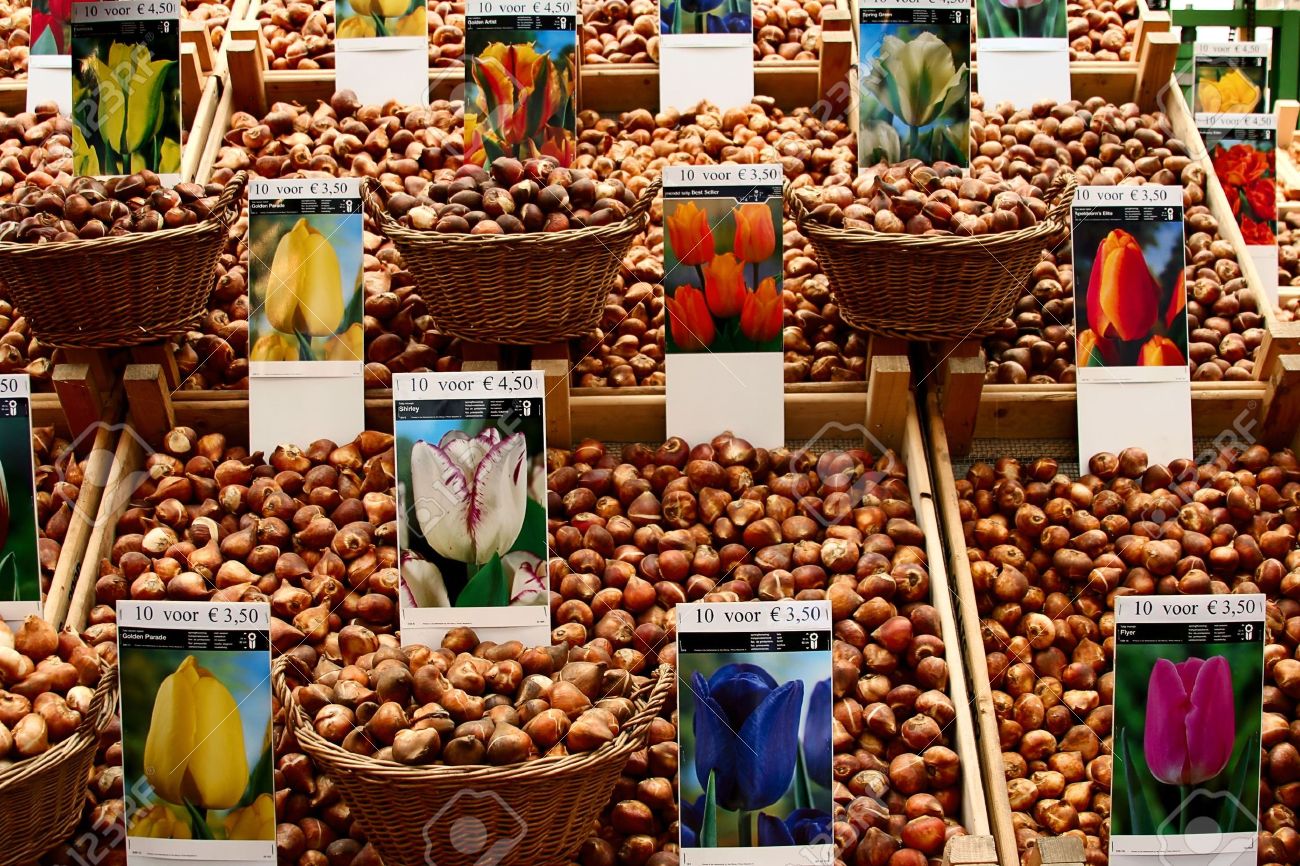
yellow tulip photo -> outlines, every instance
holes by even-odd
[[[249,220],[250,274],[250,362],[313,361],[364,361],[362,266],[362,218],[358,208],[354,213],[253,213]],[[283,210],[299,203],[286,199]]]
[[[73,27],[72,48],[73,67],[74,169],[78,175],[124,175],[147,169],[164,175],[180,172],[181,138],[179,56],[179,36],[174,21],[127,22],[136,26],[128,29],[116,20],[96,23],[76,22]]]
[[[124,783],[140,796],[129,798],[128,835],[139,839],[201,841],[210,840],[269,841],[275,839],[274,790],[269,683],[269,653],[265,650],[191,650],[135,646],[127,642],[120,650]]]
[[[402,36],[427,38],[428,29],[426,0],[335,0],[336,36],[341,39],[351,38],[392,37]]]

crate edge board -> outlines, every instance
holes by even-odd
[[[951,459],[948,452],[946,432],[936,398],[931,394],[927,402],[927,416],[930,441],[929,453],[932,476],[938,488],[938,504],[948,549],[948,561],[952,569],[959,601],[964,658],[970,670],[969,683],[973,691],[981,759],[984,763],[984,784],[995,838],[1003,866],[1020,866],[996,722],[993,713],[991,691],[987,675],[987,661],[982,642],[978,640],[980,626],[960,517],[957,508],[957,497]],[[981,669],[986,673],[982,677],[975,674]]]
[[[116,444],[114,438],[115,430],[109,424],[102,424],[97,428],[90,453],[86,455],[87,466],[69,525],[62,543],[54,574],[43,610],[44,617],[58,628],[62,626],[71,602],[71,595],[75,586],[108,477]],[[95,483],[101,477],[105,483]]]
[[[98,579],[100,560],[108,554],[112,546],[117,520],[128,506],[133,489],[124,489],[126,481],[143,462],[143,442],[128,425],[122,425],[120,436],[96,514],[93,530],[90,536],[72,593],[65,623],[79,631],[85,628],[88,615],[95,602],[95,585]]]
[[[932,486],[932,475],[915,396],[908,400],[902,451],[908,478],[908,486],[917,514],[917,522],[925,535],[930,588],[930,604],[938,611],[949,671],[947,692],[956,709],[955,734],[949,741],[955,744],[962,770],[962,820],[968,834],[988,836],[992,832],[989,814],[980,792],[984,788],[983,769],[976,740],[963,652],[944,553],[946,549]]]

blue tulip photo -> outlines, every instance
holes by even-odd
[[[825,654],[788,652],[733,655],[722,653],[689,653],[680,655],[682,777],[681,844],[685,847],[742,847],[804,844],[830,827],[831,701],[828,659]]]
[[[752,0],[660,0],[661,32],[666,35],[716,34],[750,34],[753,28]]]

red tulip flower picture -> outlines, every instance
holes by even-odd
[[[1277,199],[1275,151],[1273,140],[1240,140],[1223,136],[1212,146],[1211,159],[1215,172],[1227,196],[1233,213],[1237,219],[1246,245],[1272,245],[1276,243]],[[1215,131],[1206,131],[1206,138],[1214,142]],[[1234,134],[1243,135],[1256,130],[1243,130]]]

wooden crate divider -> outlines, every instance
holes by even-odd
[[[1085,859],[1085,850],[1082,838],[1072,837],[1041,837],[1028,849],[1026,866],[1083,866]]]
[[[948,840],[943,853],[942,866],[996,866],[998,859],[994,837],[990,835],[967,835],[954,837]]]

